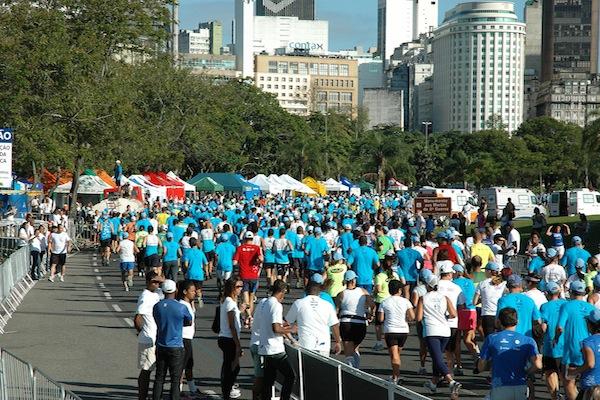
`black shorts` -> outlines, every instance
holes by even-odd
[[[397,346],[401,348],[405,346],[404,345],[407,339],[408,335],[407,333],[386,333],[385,336],[385,341],[388,348],[392,347],[393,346]]]
[[[547,356],[543,356],[542,359],[542,366],[543,364],[542,371],[545,372],[553,372],[560,373],[561,369],[561,364],[562,358],[555,358]]]
[[[352,342],[356,345],[360,345],[364,339],[366,335],[366,329],[367,327],[365,323],[340,322],[340,335],[343,341]]]
[[[451,328],[451,334],[447,343],[445,351],[453,353],[456,349],[458,341],[460,337],[460,331],[456,328]]]
[[[50,259],[50,264],[52,265],[56,265],[57,267],[61,267],[65,265],[66,261],[66,254],[58,254],[52,253]]]
[[[100,240],[100,245],[102,249],[109,247],[111,247],[111,239],[102,239],[104,240]]]
[[[215,252],[213,251],[208,251],[210,252],[205,252],[205,256],[206,256],[208,262],[214,262],[215,258]]]
[[[117,235],[115,234],[111,234],[111,240],[113,241],[117,241],[118,239],[117,240]]]
[[[184,348],[184,363],[183,361],[184,370],[189,370],[193,369],[194,362],[193,358],[193,354],[192,339],[188,339],[184,338],[183,340]]]
[[[291,267],[295,269],[304,269],[305,265],[305,260],[302,258],[292,258],[291,261]]]
[[[156,268],[160,266],[160,257],[157,255],[159,254],[153,254],[145,258],[146,266],[149,268]]]
[[[273,269],[275,268],[275,264],[273,263],[265,263],[264,266],[265,269]]]
[[[375,324],[376,326],[380,326],[384,323],[380,322],[379,321],[379,317],[378,319],[379,314],[379,310],[381,305],[381,303],[375,303],[376,307],[374,316],[375,315],[376,316],[375,320]]]
[[[482,316],[481,319],[481,323],[484,334],[485,338],[496,331],[496,317],[494,316]]]
[[[289,264],[276,264],[277,275],[280,276],[286,276],[288,273]]]

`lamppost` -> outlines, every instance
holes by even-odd
[[[430,121],[425,121],[421,123],[425,126],[425,137],[426,141],[425,146],[425,151],[428,152],[428,142],[429,128],[432,124],[432,122]]]

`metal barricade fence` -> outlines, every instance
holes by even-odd
[[[0,400],[81,400],[80,397],[65,389],[64,386],[56,382],[39,370],[4,349],[0,349]]]
[[[0,334],[4,333],[4,328],[9,320],[16,311],[18,306],[23,300],[28,291],[33,287],[34,283],[29,274],[30,266],[30,253],[29,246],[23,246],[13,253],[5,260],[0,265]]]
[[[528,257],[524,255],[516,255],[511,257],[507,264],[511,269],[513,273],[519,275],[524,276],[528,274]]]
[[[296,374],[296,380],[293,390],[294,397],[299,400],[319,400],[323,399],[342,400],[362,400],[370,398],[381,400],[431,400],[431,399],[410,390],[354,368],[333,358],[327,357],[286,343],[286,350],[290,363]],[[280,376],[277,381],[281,383]]]

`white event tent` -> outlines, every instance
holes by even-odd
[[[148,192],[152,201],[156,199],[157,197],[162,200],[167,198],[167,188],[162,186],[155,185],[148,180],[142,175],[131,175],[125,182],[129,181],[133,184],[141,187],[145,195]]]
[[[284,174],[279,177],[279,179],[294,188],[290,190],[292,190],[296,192],[305,194],[316,195],[317,193],[305,184],[297,180],[286,174]]]
[[[188,183],[182,179],[177,176],[174,172],[171,171],[167,173],[168,177],[184,185],[184,191],[187,192],[193,192],[197,191],[195,186]]]
[[[332,178],[330,178],[324,182],[325,187],[328,193],[329,192],[348,192],[349,188],[341,183]]]
[[[105,189],[113,188],[97,176],[89,175],[80,175],[78,182],[78,194],[103,195]],[[54,192],[63,194],[70,193],[72,186],[72,181],[58,186]]]
[[[258,186],[262,192],[265,192],[271,194],[281,194],[284,190],[280,184],[275,181],[273,181],[268,178],[263,174],[259,174],[248,181]]]

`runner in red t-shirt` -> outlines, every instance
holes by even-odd
[[[244,235],[244,243],[237,248],[233,258],[233,264],[239,266],[239,274],[243,282],[243,294],[244,304],[247,304],[248,315],[253,315],[254,301],[259,282],[260,270],[263,260],[262,250],[259,246],[252,243],[254,235],[251,231],[247,231]]]

